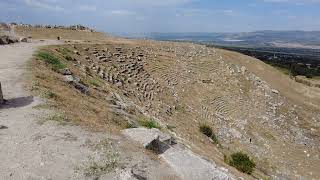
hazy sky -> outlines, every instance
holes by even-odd
[[[37,24],[83,24],[108,32],[238,32],[260,30],[320,30],[320,0],[156,0],[51,0],[0,0],[0,21],[11,22],[19,22]]]

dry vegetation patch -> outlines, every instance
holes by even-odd
[[[50,46],[42,49],[36,54],[31,64],[33,71],[34,80],[32,90],[43,97],[48,99],[47,103],[51,105],[44,105],[38,108],[52,108],[56,109],[64,115],[55,115],[45,120],[65,121],[65,119],[76,124],[81,124],[96,130],[108,129],[108,131],[116,131],[123,128],[123,124],[116,124],[115,121],[121,121],[119,120],[114,120],[121,118],[111,112],[106,108],[105,95],[108,91],[108,89],[104,87],[100,87],[100,89],[95,89],[96,86],[91,84],[86,84],[90,90],[90,95],[85,95],[80,92],[64,81],[64,77],[57,71],[66,67],[70,68],[72,72],[79,75],[84,82],[91,81],[92,78],[88,78],[81,76],[81,72],[76,68],[74,68],[74,64],[66,59],[65,55],[72,52],[67,51],[62,54],[56,52],[57,46]],[[102,83],[101,86],[105,86]]]

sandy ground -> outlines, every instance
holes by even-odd
[[[60,125],[56,122],[50,121],[43,123],[38,123],[54,113],[47,110],[35,107],[42,104],[43,100],[38,97],[33,97],[26,89],[27,76],[28,76],[27,62],[38,47],[51,44],[57,44],[57,42],[47,40],[43,42],[22,43],[4,46],[0,46],[0,80],[2,84],[4,96],[8,101],[5,105],[0,108],[0,180],[28,180],[57,179],[61,180],[68,179],[101,179],[135,179],[130,172],[134,169],[140,168],[137,170],[150,179],[177,179],[172,170],[170,170],[166,164],[149,155],[145,154],[144,150],[127,140],[117,136],[111,136],[106,133],[96,133],[87,131],[78,126],[66,125]],[[103,166],[109,163],[113,158],[117,158],[117,167],[111,173],[103,172],[98,175],[87,170],[93,165],[98,166]],[[90,172],[90,177],[84,174]]]

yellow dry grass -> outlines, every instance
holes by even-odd
[[[104,100],[105,97],[108,92],[108,88],[101,87],[97,88],[87,83],[90,90],[90,95],[85,95],[76,90],[72,85],[70,85],[63,80],[63,75],[55,72],[42,61],[35,57],[30,63],[33,74],[33,92],[47,98],[50,105],[45,107],[53,108],[65,116],[69,120],[74,123],[93,130],[103,131],[106,130],[112,133],[118,133],[120,129],[122,129],[127,125],[120,119],[122,118],[109,111]],[[65,60],[63,56],[55,52],[56,46],[52,46],[50,47],[46,47],[38,51],[48,52],[56,56],[76,75],[82,78],[82,80],[86,81],[77,68],[73,68],[73,64]],[[54,98],[47,97],[47,93],[54,94]]]

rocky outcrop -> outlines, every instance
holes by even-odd
[[[201,157],[195,154],[190,150],[185,148],[182,144],[176,143],[173,137],[156,129],[134,128],[132,129],[128,129],[121,131],[124,135],[140,143],[145,148],[153,151],[159,154],[159,157],[163,159],[176,173],[176,175],[182,179],[187,180],[204,179],[202,180],[209,179],[230,180],[236,178],[226,169],[218,166],[214,163],[204,159]]]
[[[60,72],[63,76],[64,74],[64,81],[72,85],[73,86],[82,93],[88,95],[89,93],[89,88],[81,82],[81,79],[75,76],[71,75],[73,73],[68,69],[62,69],[64,70],[60,70]]]
[[[27,42],[25,43],[29,42],[28,38],[24,37],[22,37],[22,39],[21,37],[19,41],[22,42]]]
[[[19,42],[19,41],[16,37],[10,36],[8,36],[4,35],[6,36],[0,36],[0,45],[3,45],[15,43]]]

